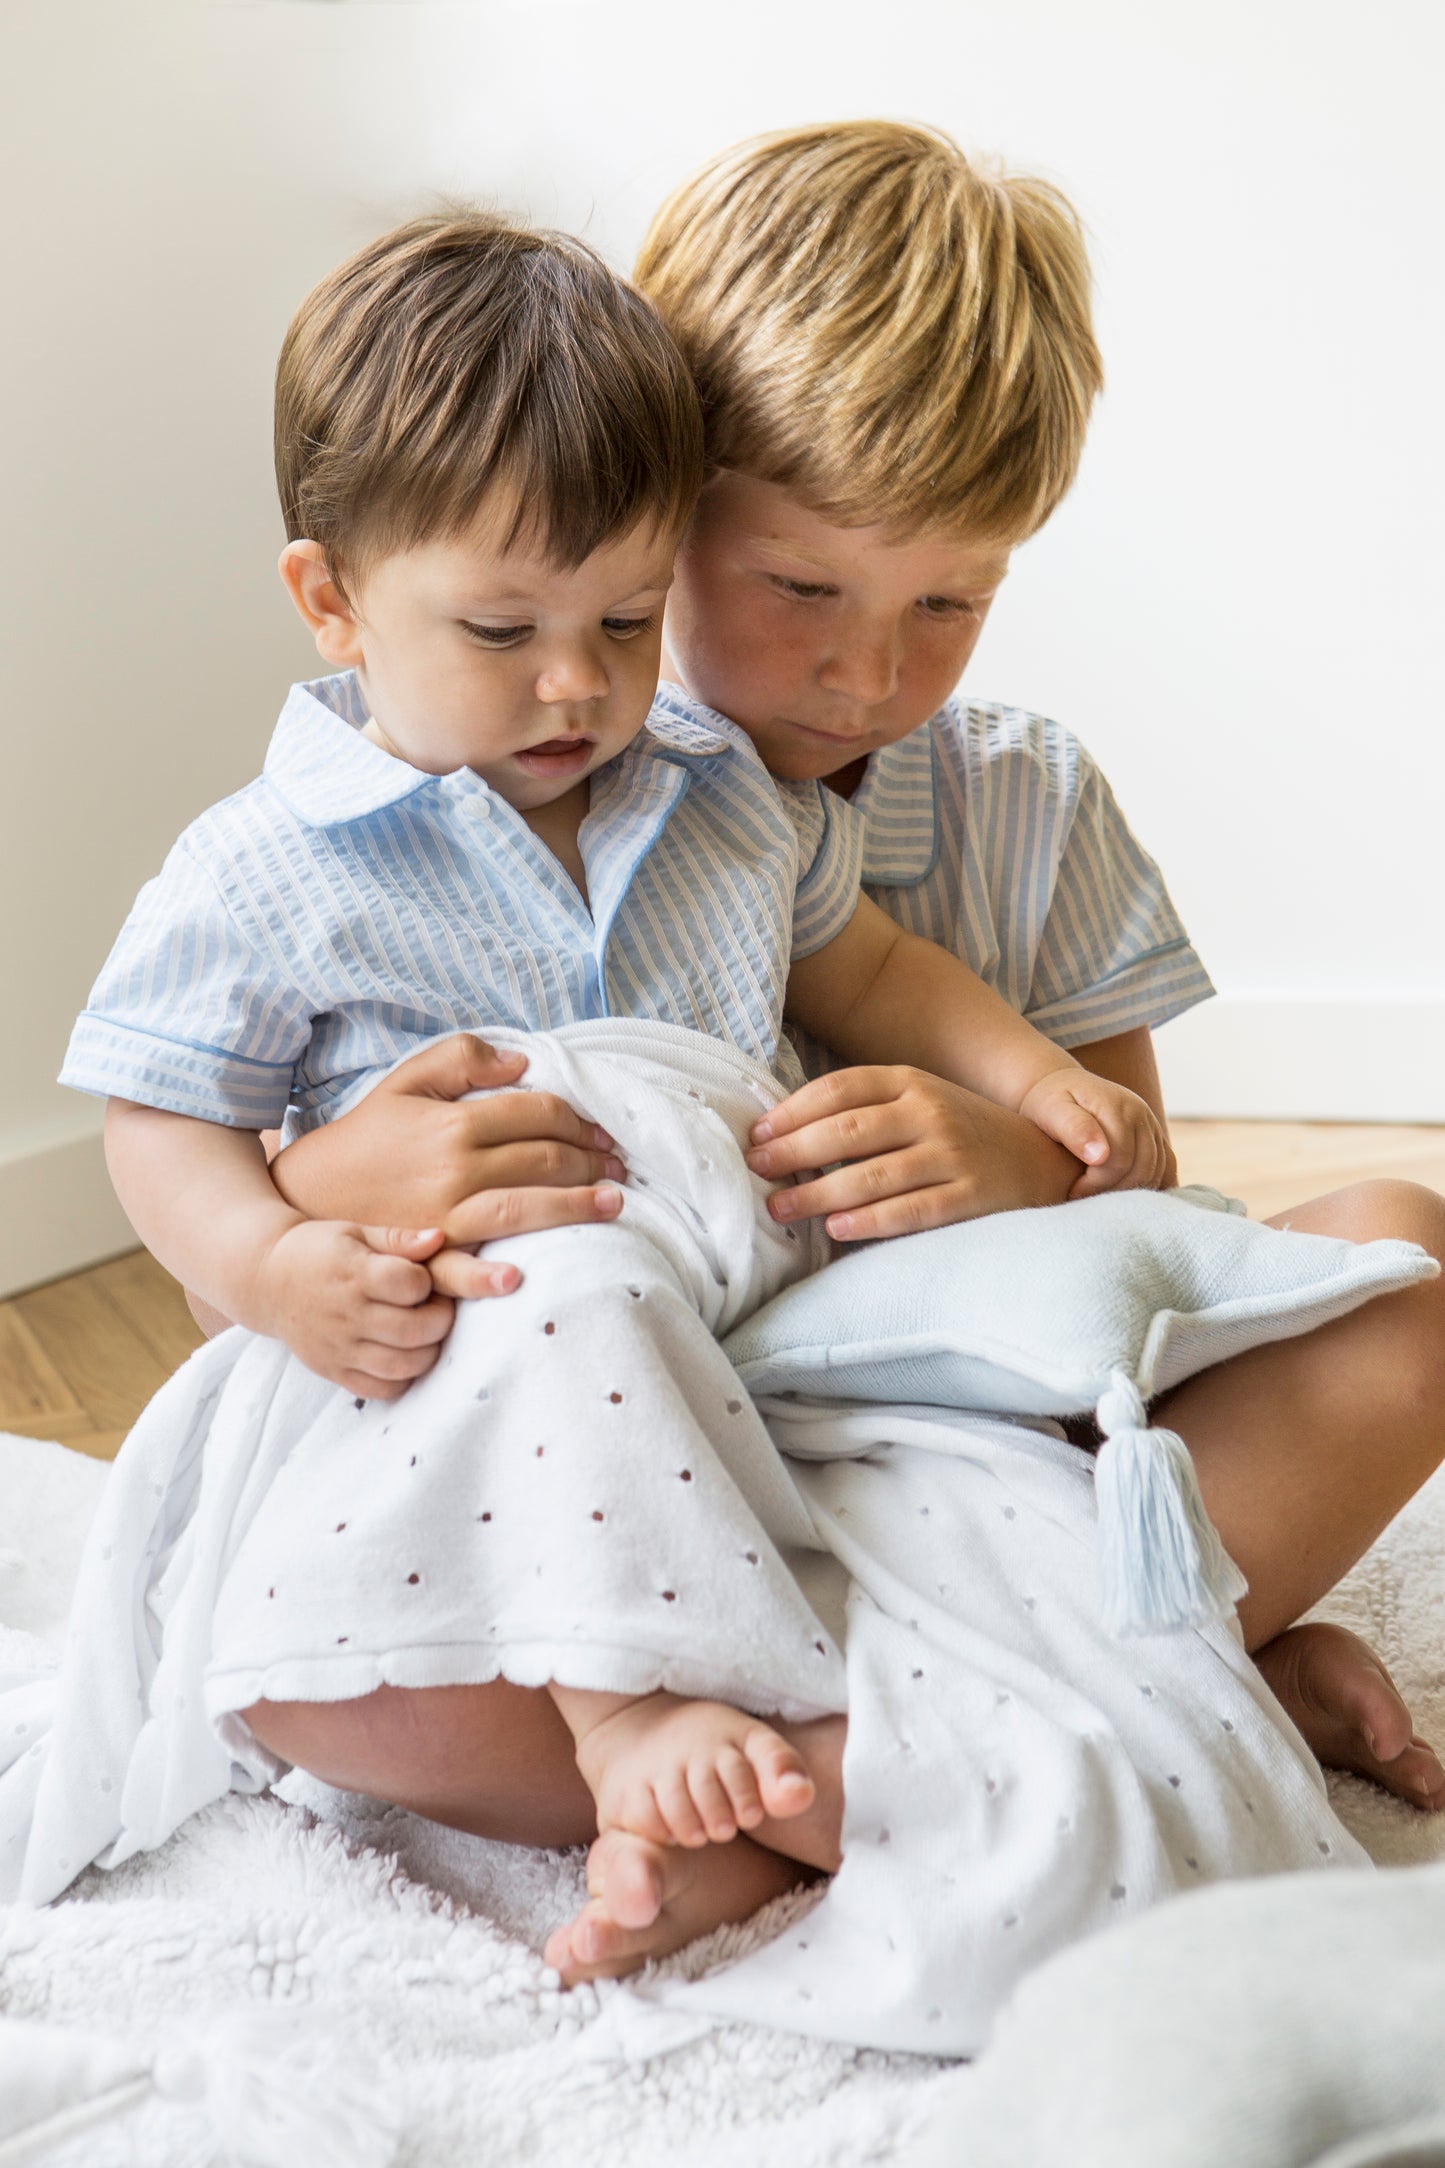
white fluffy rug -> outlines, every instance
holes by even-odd
[[[561,1992],[537,1955],[549,1927],[581,1901],[582,1857],[496,1847],[294,1777],[277,1797],[226,1800],[189,1824],[162,1850],[110,1874],[92,1871],[53,1909],[0,1913],[0,2012],[127,2036],[144,2047],[243,2007],[290,2005],[329,2018],[361,2069],[379,2076],[406,2132],[397,2168],[474,2168],[528,2162],[661,2168],[682,2158],[698,2168],[835,2168],[907,2158],[945,2067],[824,2045],[735,2025],[645,2066],[619,2069],[588,2054],[588,2037],[612,1989]],[[57,1446],[0,1437],[0,1671],[57,1647],[83,1534],[107,1470]],[[1384,1655],[1429,1736],[1445,1734],[1445,1481],[1437,1477],[1324,1610],[1361,1631]],[[198,2122],[187,2110],[154,2102],[54,2159],[91,2168],[191,2168],[206,2155]],[[1445,1857],[1445,1817],[1426,1818],[1353,1779],[1336,1781],[1338,1810],[1381,1863]],[[685,1954],[689,1969],[776,1932],[780,1907]]]

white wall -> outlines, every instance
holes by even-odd
[[[1123,0],[734,1],[710,15],[663,0],[125,0],[8,0],[0,50],[0,136],[7,180],[0,260],[9,319],[0,354],[9,471],[0,515],[6,1038],[0,1073],[0,1288],[68,1268],[126,1239],[99,1172],[96,1111],[52,1085],[68,1028],[129,900],[189,815],[255,770],[283,687],[308,661],[271,571],[280,536],[268,472],[268,379],[285,318],[307,284],[348,247],[441,190],[482,194],[587,235],[624,264],[660,194],[711,148],[754,129],[869,111],[927,118],[1064,184],[1092,227],[1110,386],[1076,495],[1021,559],[970,675],[976,690],[1060,714],[1093,745],[1170,881],[1225,998],[1163,1035],[1164,1064],[1180,1111],[1445,1119],[1445,965],[1439,885],[1445,788],[1440,641],[1441,136],[1445,17],[1432,0],[1216,0],[1207,9]]]

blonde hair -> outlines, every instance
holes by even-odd
[[[553,560],[570,567],[648,516],[665,529],[682,526],[704,476],[701,415],[690,371],[652,307],[583,244],[566,236],[524,229],[487,212],[457,209],[415,219],[368,244],[326,277],[304,300],[286,334],[276,375],[274,464],[288,536],[319,541],[336,571],[465,527],[493,487],[503,484],[513,508],[507,545],[533,538]]]
[[[876,120],[822,125],[756,137],[715,156],[668,198],[650,226],[634,274],[677,338],[702,393],[709,464],[787,486],[823,517],[914,532],[961,527],[1017,541],[1041,526],[1073,483],[1102,369],[1090,317],[1090,274],[1080,222],[1065,197],[1043,180],[982,170],[941,130]]]

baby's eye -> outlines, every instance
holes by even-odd
[[[930,616],[941,618],[976,615],[974,605],[967,600],[939,595],[931,595],[920,598],[920,607]]]
[[[800,581],[780,575],[773,575],[773,584],[781,591],[796,599],[807,600],[836,595],[837,588],[826,583]]]
[[[655,612],[637,617],[616,616],[603,619],[602,623],[605,630],[616,639],[625,639],[635,637],[652,629],[655,622]]]
[[[498,625],[487,625],[464,621],[463,628],[467,635],[480,645],[489,648],[504,648],[516,645],[534,629],[530,624]]]

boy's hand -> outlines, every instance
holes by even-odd
[[[300,1139],[271,1162],[272,1181],[289,1204],[315,1217],[439,1227],[453,1247],[434,1265],[450,1294],[472,1297],[504,1291],[493,1284],[496,1268],[463,1255],[460,1246],[549,1227],[615,1218],[622,1201],[615,1184],[625,1173],[611,1137],[552,1094],[517,1089],[474,1101],[465,1094],[518,1082],[526,1068],[526,1055],[496,1051],[472,1034],[456,1034],[424,1049],[393,1070],[351,1111]]]
[[[248,1318],[256,1330],[284,1341],[308,1368],[361,1398],[396,1399],[434,1364],[452,1321],[454,1304],[433,1291],[427,1260],[440,1250],[445,1238],[437,1228],[420,1233],[318,1220],[293,1223],[275,1238],[257,1261]]]
[[[783,1223],[825,1214],[827,1233],[840,1243],[916,1232],[999,1211],[1060,1202],[1079,1174],[1078,1161],[1021,1116],[917,1068],[855,1067],[831,1073],[804,1086],[754,1126],[747,1164],[760,1177],[779,1180],[842,1160],[851,1163],[770,1197],[769,1214]]]
[[[1084,1164],[1085,1170],[1068,1190],[1071,1200],[1118,1188],[1158,1188],[1171,1185],[1177,1178],[1173,1155],[1162,1125],[1148,1104],[1135,1093],[1074,1063],[1049,1072],[1024,1095],[1019,1111]]]

